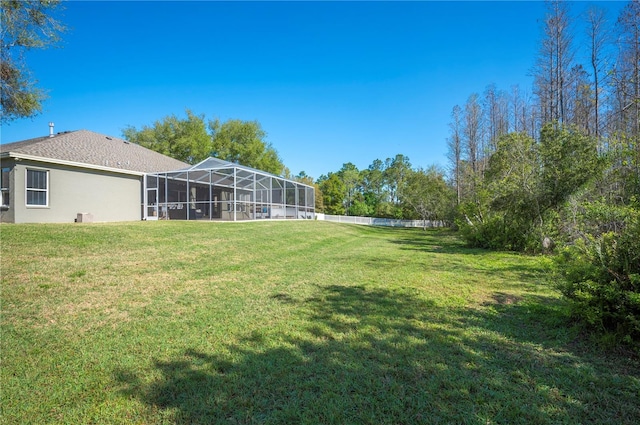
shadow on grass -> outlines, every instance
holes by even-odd
[[[397,232],[389,238],[393,243],[401,245],[403,248],[416,251],[439,253],[458,254],[464,254],[473,255],[486,253],[486,250],[478,248],[470,248],[461,240],[458,233],[448,228],[441,229],[435,228],[431,228],[426,230],[416,229],[393,229]]]
[[[516,273],[522,281],[533,280],[539,278],[541,274],[545,274],[549,271],[540,267],[536,268],[531,261],[518,261],[521,257],[530,259],[534,256],[528,256],[524,254],[492,251],[480,248],[470,248],[462,241],[458,233],[450,229],[429,229],[425,231],[417,231],[413,229],[407,229],[407,231],[389,235],[388,239],[393,243],[399,245],[404,249],[420,253],[437,255],[442,254],[453,254],[452,258],[458,256],[461,260],[447,260],[448,263],[465,270],[487,273],[498,272]],[[512,261],[505,261],[508,257]],[[478,261],[469,261],[470,258]]]
[[[316,297],[299,300],[284,294],[274,294],[273,299],[295,308],[305,325],[290,334],[254,331],[236,344],[227,344],[223,352],[206,352],[201,349],[188,349],[179,358],[155,361],[154,367],[161,377],[150,383],[126,370],[117,371],[116,378],[123,387],[123,393],[141,400],[153,412],[161,412],[164,422],[184,424],[203,423],[335,424],[494,423],[635,423],[640,416],[638,371],[575,348],[559,325],[565,324],[561,306],[554,300],[543,298],[514,298],[497,292],[492,304],[480,309],[446,310],[418,297],[410,290],[395,291],[336,285],[318,289]]]

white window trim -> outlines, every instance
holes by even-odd
[[[6,187],[0,187],[0,203],[2,207],[9,207],[10,201],[10,191],[11,193],[10,184],[10,178],[11,168],[9,167],[2,167],[1,166],[0,171],[4,173],[4,170],[8,170],[8,174],[7,181],[2,183],[6,183]],[[3,195],[6,193],[8,194],[7,198],[7,203],[4,203],[5,196]]]
[[[27,168],[25,171],[25,181],[24,179],[25,187],[25,203],[26,207],[31,208],[49,208],[49,180],[50,170],[46,169],[32,168]],[[46,189],[42,189],[30,188],[27,186],[28,182],[28,171],[37,171],[46,173]],[[45,192],[46,196],[46,202],[44,205],[38,204],[28,204],[28,192],[30,191]]]

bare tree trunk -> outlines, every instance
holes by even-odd
[[[486,125],[486,135],[488,139],[488,151],[483,153],[489,155],[495,151],[497,141],[500,137],[508,132],[509,123],[508,112],[508,103],[505,94],[497,89],[494,83],[486,88],[484,96],[484,110],[486,115],[485,119]]]
[[[461,186],[461,172],[462,150],[462,110],[457,104],[452,111],[452,122],[449,124],[451,132],[451,136],[448,140],[449,153],[448,154],[452,165],[453,177],[457,195],[457,205],[461,204],[461,193],[462,195]]]
[[[478,94],[472,94],[469,98],[465,106],[465,123],[464,132],[468,158],[474,177],[481,173],[481,169],[481,145],[482,141],[481,124],[481,108],[478,102]]]
[[[567,107],[567,93],[570,88],[570,80],[569,75],[573,58],[572,39],[569,26],[569,10],[566,2],[559,0],[547,1],[548,12],[545,20],[544,37],[540,49],[540,56],[537,62],[535,73],[535,85],[540,104],[542,123],[554,121],[565,122],[568,114]]]
[[[608,35],[606,31],[606,19],[604,11],[595,7],[591,7],[587,12],[588,27],[587,32],[589,38],[590,48],[590,62],[592,70],[593,86],[594,114],[593,134],[598,140],[601,134],[600,111],[601,105],[600,98],[601,86],[601,75],[604,71],[603,67],[606,63],[606,57],[604,57],[604,50],[608,41]]]
[[[617,22],[619,38],[619,54],[616,69],[614,75],[617,90],[616,94],[618,123],[618,132],[627,143],[627,147],[632,154],[628,159],[631,165],[632,179],[632,186],[626,196],[640,195],[640,0],[633,0],[625,6],[620,15]]]

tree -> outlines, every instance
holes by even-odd
[[[500,136],[507,133],[509,128],[508,109],[506,95],[502,92],[498,90],[495,84],[491,84],[485,89],[484,98],[484,111],[486,115],[485,119],[486,125],[486,134],[488,138],[488,144],[489,152],[495,150],[495,144]]]
[[[187,109],[187,119],[181,119],[174,115],[169,116],[157,121],[151,126],[144,126],[139,130],[132,126],[126,127],[123,131],[123,137],[129,141],[138,144],[147,148],[182,161],[192,164],[199,162],[209,157],[212,150],[211,138],[207,132],[203,115],[196,115]]]
[[[536,206],[536,198],[539,188],[539,157],[538,146],[534,139],[523,133],[510,133],[501,137],[498,142],[496,152],[491,156],[486,174],[487,182],[492,193],[492,208],[498,210],[509,210],[513,214],[522,215],[522,210],[530,209],[535,212],[526,214],[532,218],[539,214],[539,210]]]
[[[540,244],[534,234],[536,219],[540,214],[537,196],[539,191],[540,165],[536,141],[525,133],[510,133],[500,137],[496,144],[496,149],[489,159],[486,172],[477,189],[477,195],[474,200],[463,203],[458,207],[459,217],[457,224],[464,238],[472,245],[493,249],[524,250],[531,247],[535,248]]]
[[[344,164],[340,170],[336,174],[342,181],[345,191],[344,208],[348,215],[350,214],[350,210],[358,190],[361,185],[361,179],[359,170],[353,163],[349,162]],[[359,201],[363,202],[363,198]],[[363,210],[359,207],[359,211]]]
[[[342,215],[345,213],[344,202],[346,191],[344,184],[336,173],[329,173],[328,176],[321,176],[318,181],[322,193],[324,206],[324,210],[327,214],[338,215]]]
[[[496,150],[490,159],[486,175],[486,183],[488,194],[489,207],[491,215],[487,222],[493,224],[484,227],[482,231],[493,232],[484,236],[492,243],[494,248],[521,250],[526,248],[528,243],[532,239],[537,242],[536,235],[532,234],[536,223],[540,224],[542,211],[539,202],[540,180],[540,160],[538,146],[534,139],[523,133],[511,133],[501,137],[498,141]]]
[[[491,84],[484,93],[484,120],[487,138],[483,137],[477,122],[477,95],[471,95],[463,111],[463,141],[465,145],[461,156],[457,148],[458,118],[454,117],[449,142],[452,171],[462,169],[462,179],[453,177],[463,189],[457,209],[457,227],[470,244],[487,248],[523,251],[545,251],[556,247],[563,255],[559,256],[563,294],[572,301],[576,312],[589,323],[630,341],[637,341],[640,334],[639,258],[640,152],[640,0],[630,0],[622,10],[617,21],[616,44],[618,54],[613,69],[611,60],[614,44],[603,12],[593,7],[586,11],[585,22],[584,64],[574,62],[573,37],[568,2],[552,0],[547,2],[542,41],[533,74],[535,103],[512,86],[508,116],[513,132],[502,136],[500,92]],[[488,149],[482,149],[482,141],[489,141]]]
[[[324,196],[321,189],[319,184],[315,181],[312,186],[314,187],[314,191],[315,209],[316,213],[324,213],[325,211],[324,200]]]
[[[384,162],[376,158],[368,168],[361,171],[362,186],[364,201],[367,205],[370,211],[370,214],[376,216],[382,216],[380,208],[383,203],[387,201],[387,193],[385,189],[384,172]]]
[[[301,172],[294,176],[293,175],[293,180],[303,183],[303,184],[312,185],[314,181],[312,177],[308,175],[307,175],[305,171],[301,171]]]
[[[323,197],[319,184],[315,182],[311,176],[307,175],[305,171],[301,171],[298,175],[294,176],[293,179],[294,180],[307,185],[314,187],[315,211],[318,212],[324,212],[324,208]],[[290,177],[285,176],[286,179]]]
[[[496,150],[490,158],[477,202],[461,205],[462,220],[459,225],[464,235],[472,244],[495,249],[524,250],[540,251],[544,238],[557,235],[559,215],[566,202],[589,181],[598,174],[601,166],[598,156],[596,139],[580,133],[576,128],[552,123],[544,126],[541,132],[539,143],[524,133],[511,133],[499,138]]]
[[[54,44],[59,40],[59,34],[66,29],[60,22],[51,16],[55,9],[59,7],[60,1],[56,0],[40,0],[36,1],[14,0],[1,0],[0,5],[0,10],[2,17],[2,22],[0,26],[0,101],[1,107],[0,124],[4,124],[19,118],[36,116],[42,109],[42,102],[46,97],[44,92],[36,86],[36,81],[27,68],[24,58],[25,51],[35,48],[44,48]]]
[[[482,151],[482,113],[480,105],[478,101],[478,95],[474,93],[468,99],[465,105],[464,124],[464,136],[465,146],[467,150],[466,155],[468,160],[471,165],[472,171],[476,176],[480,171],[480,163]]]
[[[582,65],[578,64],[572,68],[569,75],[570,81],[570,90],[568,90],[566,98],[567,111],[564,123],[574,126],[584,133],[589,135],[595,133],[594,126],[594,116],[595,94],[587,73],[584,69]]]
[[[570,29],[569,10],[566,2],[559,0],[552,0],[547,2],[547,13],[544,24],[544,36],[540,48],[540,53],[534,73],[536,92],[540,105],[542,124],[555,121],[564,123],[567,115],[567,92],[570,79],[569,75],[573,58],[572,36]]]
[[[401,154],[397,154],[393,159],[387,158],[386,161],[386,165],[384,174],[386,185],[389,191],[390,201],[394,206],[398,206],[400,201],[399,196],[401,189],[407,175],[411,169],[411,165],[409,161],[409,158]]]
[[[443,220],[446,216],[452,203],[453,198],[451,189],[446,183],[443,172],[434,166],[426,170],[419,168],[408,173],[406,180],[406,184],[402,186],[401,193],[401,200],[411,208],[423,223],[423,229],[426,229],[428,221],[439,220]]]
[[[616,123],[615,128],[617,141],[624,141],[626,145],[619,145],[621,149],[620,153],[625,153],[627,158],[622,158],[620,165],[626,168],[625,173],[631,174],[631,192],[634,192],[636,197],[640,198],[640,0],[633,0],[627,4],[620,14],[617,23],[619,51],[616,67],[613,73],[613,77],[616,90],[615,95],[616,100],[615,113]]]
[[[462,135],[462,109],[457,105],[455,105],[451,113],[452,120],[449,125],[451,133],[447,141],[448,149],[448,158],[451,164],[452,179],[456,190],[456,204],[460,204],[461,200],[462,170],[462,154],[463,150]]]
[[[277,152],[270,143],[266,142],[266,133],[257,121],[244,121],[232,119],[222,123],[217,119],[209,123],[212,139],[212,146],[211,153],[214,157],[265,171],[277,175],[281,175],[285,168]]]
[[[606,69],[607,59],[604,53],[609,40],[609,35],[606,26],[606,16],[604,10],[594,7],[590,7],[587,12],[587,23],[588,21],[587,35],[589,40],[590,60],[592,80],[594,108],[594,114],[593,133],[598,139],[601,132],[601,116],[600,111],[602,107],[601,102],[601,88]]]
[[[373,210],[367,202],[367,200],[361,192],[357,192],[354,197],[348,210],[347,211],[347,215],[354,216],[362,216],[367,217],[372,216]]]
[[[624,132],[634,137],[640,137],[640,0],[633,0],[627,4],[620,14],[617,23],[620,50],[614,76],[616,83],[618,102],[617,114],[619,118],[619,130]],[[638,148],[640,154],[640,145]]]
[[[470,196],[477,200],[477,187],[481,179],[484,168],[482,164],[483,159],[482,154],[482,111],[478,99],[478,95],[474,93],[469,97],[465,106],[464,117],[463,138],[466,158],[470,166],[469,169],[470,175],[466,179],[469,183]]]
[[[541,204],[548,209],[554,209],[560,206],[575,192],[591,179],[598,175],[601,169],[601,165],[597,151],[597,142],[595,138],[584,135],[574,127],[547,124],[541,131],[540,140],[541,174],[542,186],[540,195],[542,199]]]
[[[197,115],[186,109],[187,119],[182,119],[172,115],[157,121],[151,126],[144,126],[139,130],[132,126],[127,127],[122,131],[125,139],[166,155],[192,164],[199,162],[211,156],[278,175],[286,175],[288,179],[290,172],[283,164],[276,150],[265,140],[266,134],[257,121],[244,121],[233,119],[221,124],[219,120],[209,121],[209,134],[205,124],[204,115]]]
[[[535,112],[535,108],[532,104],[531,96],[525,92],[523,93],[518,85],[511,86],[510,102],[511,106],[512,123],[513,123],[511,131],[516,133],[523,132],[527,133],[530,137],[534,137],[537,133],[537,127],[538,121]]]

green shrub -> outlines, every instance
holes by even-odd
[[[467,243],[471,246],[496,250],[538,253],[542,251],[542,240],[546,235],[555,240],[557,232],[554,232],[554,217],[547,213],[550,218],[543,228],[528,218],[506,212],[486,211],[482,213],[478,207],[471,203],[460,205],[458,212],[458,217],[455,222],[456,226]]]
[[[640,352],[640,213],[636,210],[629,209],[622,226],[618,232],[608,232],[597,235],[584,235],[571,246],[565,247],[555,259],[556,271],[560,278],[557,284],[561,293],[571,301],[573,314],[606,340],[617,342],[624,342],[631,345]]]

